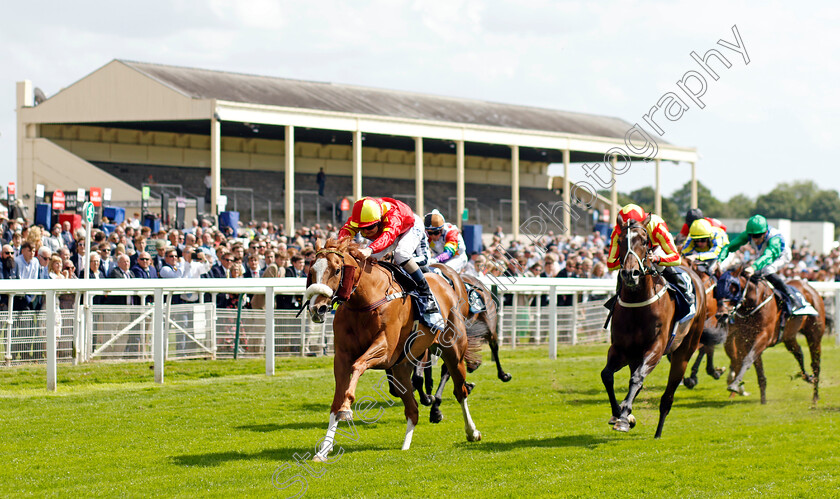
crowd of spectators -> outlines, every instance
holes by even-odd
[[[47,228],[31,225],[23,218],[9,219],[0,214],[0,236],[2,240],[2,263],[0,267],[0,279],[74,279],[83,277],[86,267],[94,279],[218,278],[301,277],[307,275],[317,245],[336,235],[339,228],[330,224],[302,227],[291,234],[286,233],[282,224],[251,222],[235,231],[229,227],[222,231],[206,221],[195,220],[186,230],[163,230],[153,233],[149,227],[141,226],[139,213],[117,225],[111,234],[95,228],[89,236],[82,227],[72,231],[69,222]],[[470,274],[515,277],[609,278],[606,263],[609,240],[597,231],[588,235],[560,236],[550,231],[538,240],[526,243],[506,237],[499,226],[482,251],[471,255],[465,271]],[[807,240],[799,244],[793,243],[793,261],[783,270],[786,277],[798,276],[814,280],[834,280],[840,272],[840,252],[836,248],[826,255],[820,255],[809,248]],[[16,296],[15,310],[31,310],[43,307],[43,300],[36,296]],[[300,306],[301,296],[277,296],[277,308],[294,309]],[[237,307],[239,295],[218,295],[217,306]],[[197,302],[201,296],[195,293],[178,296],[180,302]],[[261,308],[265,302],[257,295],[246,307]],[[86,240],[91,237],[91,255],[85,255]],[[0,307],[6,307],[7,296],[0,294]]]

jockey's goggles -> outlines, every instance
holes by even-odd
[[[426,230],[428,234],[433,235],[439,234],[443,231],[442,227],[434,227],[432,228],[427,228]]]

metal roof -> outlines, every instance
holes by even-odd
[[[391,117],[563,133],[623,139],[631,124],[618,118],[532,107],[341,84],[307,81],[147,63],[120,60],[118,61],[189,97],[200,99],[215,99],[242,103]]]

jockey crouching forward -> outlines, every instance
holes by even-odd
[[[651,263],[663,267],[661,272],[667,281],[682,292],[689,302],[690,308],[686,315],[678,319],[679,324],[692,318],[696,313],[694,290],[690,276],[680,266],[680,255],[663,219],[657,215],[653,214],[647,215],[642,208],[634,204],[628,204],[618,212],[616,224],[613,230],[607,261],[607,266],[610,271],[616,270],[620,268],[618,239],[621,227],[630,220],[635,220],[644,225],[648,236],[648,249],[653,252],[650,257]]]
[[[811,305],[806,303],[800,293],[786,285],[782,279],[775,273],[791,260],[791,251],[780,231],[773,227],[769,227],[765,218],[761,215],[755,215],[747,221],[746,231],[736,235],[728,245],[723,248],[720,255],[721,260],[744,245],[749,244],[755,254],[759,255],[742,273],[748,278],[755,274],[765,278],[776,290],[780,291],[791,306],[793,315],[818,315],[817,311]]]
[[[682,256],[691,263],[698,262],[697,269],[709,275],[712,275],[720,254],[724,246],[729,244],[728,236],[721,228],[713,226],[708,220],[700,218],[692,222],[687,239],[681,250]]]
[[[426,233],[428,237],[433,262],[442,263],[452,268],[459,274],[467,264],[466,246],[463,237],[457,227],[447,222],[438,210],[434,210],[425,216],[424,221]]]
[[[372,242],[360,251],[367,257],[371,256],[380,259],[392,252],[394,261],[408,273],[416,284],[419,297],[420,312],[424,324],[436,333],[443,330],[444,322],[434,297],[420,267],[413,257],[425,236],[423,221],[403,202],[390,198],[381,198],[365,197],[355,202],[350,218],[341,229],[338,235],[339,239],[348,236],[353,237],[357,232]]]

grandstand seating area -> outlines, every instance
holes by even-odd
[[[255,215],[250,215],[250,201],[239,191],[237,205],[243,219],[268,220],[267,203],[271,200],[273,222],[281,222],[283,218],[284,200],[284,173],[248,170],[222,169],[222,193],[231,197],[234,193],[225,193],[225,187],[252,189],[254,194]],[[139,187],[151,178],[154,183],[181,185],[188,197],[203,197],[206,169],[95,162],[98,167],[133,186]],[[500,224],[506,232],[510,231],[511,192],[509,186],[467,183],[465,187],[470,224],[482,224],[488,233]],[[437,208],[450,220],[454,219],[456,187],[452,182],[425,181],[425,211]],[[414,180],[364,177],[364,192],[379,196],[397,196],[414,207]],[[324,195],[320,200],[320,221],[324,223],[333,222],[331,211],[341,198],[352,196],[352,177],[328,174]],[[562,199],[553,190],[523,187],[520,190],[520,219],[523,223],[528,217],[541,215],[539,205],[551,206]],[[298,210],[303,200],[303,225],[311,225],[317,221],[315,198],[311,195],[297,195],[296,200]],[[314,174],[295,173],[295,191],[318,191]],[[592,231],[592,217],[579,211],[580,218],[573,225],[573,233],[584,234]],[[229,200],[228,209],[233,209],[233,202]],[[548,227],[549,230],[559,231],[559,227]]]

